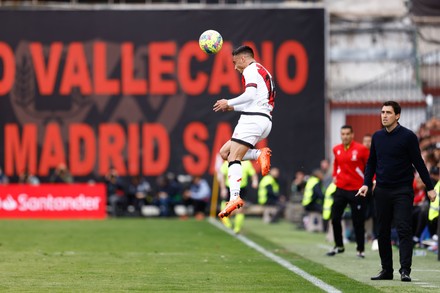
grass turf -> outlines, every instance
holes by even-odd
[[[319,292],[317,288],[261,255],[207,222],[151,219],[120,219],[116,220],[92,221],[0,221],[1,238],[0,255],[0,291],[5,292],[169,292],[222,292],[226,291],[245,292],[285,292],[299,286],[308,292]]]
[[[319,288],[245,245],[236,238],[227,234],[205,221],[166,219],[111,219],[102,221],[54,221],[6,220],[0,221],[0,292],[225,292],[322,292]],[[258,219],[246,219],[244,235],[260,245],[284,258],[296,266],[344,292],[396,292],[424,292],[413,283],[405,287],[396,281],[381,283],[379,287],[364,280],[377,270],[379,260],[367,255],[365,262],[353,258],[348,251],[340,257],[331,260],[322,256],[326,249],[322,234],[313,234],[295,230],[289,222],[266,226]],[[363,276],[357,276],[358,271],[363,271]]]
[[[245,224],[244,232],[249,238],[256,237],[268,239],[282,250],[303,256],[307,267],[311,263],[320,264],[322,268],[330,269],[330,274],[323,269],[319,268],[315,271],[305,268],[309,272],[326,282],[345,292],[364,292],[356,281],[374,288],[383,292],[431,292],[440,290],[440,282],[438,275],[440,271],[437,255],[431,252],[421,256],[414,256],[411,276],[414,282],[409,283],[401,282],[398,272],[400,266],[398,248],[393,248],[393,256],[395,273],[393,281],[371,281],[370,277],[376,275],[380,270],[380,260],[378,251],[371,251],[371,244],[366,243],[366,259],[356,258],[356,243],[347,243],[345,253],[330,257],[324,255],[334,244],[326,241],[326,236],[322,233],[310,233],[296,229],[293,224],[285,222],[274,224],[264,224],[259,218],[247,218]],[[338,275],[333,276],[331,272],[341,274],[347,278],[343,278]],[[302,268],[303,264],[291,262]]]

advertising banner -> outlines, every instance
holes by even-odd
[[[32,185],[10,184],[8,185],[0,185],[0,218],[20,218],[43,219],[102,219],[106,218],[106,192],[104,184],[52,184]]]
[[[212,107],[217,99],[236,97],[242,93],[241,76],[235,71],[231,53],[233,49],[245,43],[255,49],[256,60],[265,66],[274,76],[277,91],[271,135],[258,146],[268,145],[273,151],[272,166],[280,168],[283,175],[287,176],[300,169],[307,172],[316,167],[324,156],[325,13],[322,8],[306,9],[263,9],[153,10],[149,11],[111,10],[80,11],[64,10],[0,10],[0,143],[0,164],[6,175],[14,178],[27,170],[44,180],[60,162],[66,163],[75,180],[99,179],[113,166],[124,176],[157,176],[169,171],[179,174],[204,175],[213,174],[216,156],[223,143],[229,140],[239,117],[238,113],[214,113]],[[221,51],[215,55],[208,55],[199,49],[198,38],[206,29],[215,29],[222,34],[224,41]]]

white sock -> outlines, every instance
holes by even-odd
[[[261,152],[259,149],[249,149],[244,155],[242,160],[257,160]]]
[[[240,194],[240,187],[242,176],[242,167],[240,163],[235,163],[231,165],[230,165],[228,169],[228,174],[230,189],[230,201],[235,200]]]

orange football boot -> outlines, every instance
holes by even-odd
[[[271,153],[272,153],[271,149],[267,147],[265,147],[260,150],[261,152],[257,160],[261,168],[261,170],[262,176],[266,176],[269,173],[271,165],[270,162]]]
[[[244,201],[239,197],[237,197],[237,199],[227,202],[226,207],[217,215],[221,218],[228,217],[234,210],[242,207],[243,205],[244,207]]]

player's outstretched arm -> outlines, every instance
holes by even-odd
[[[235,107],[228,105],[228,101],[225,99],[220,99],[222,100],[217,100],[215,104],[213,105],[213,109],[215,112],[222,111],[222,112],[229,111],[233,111]]]

